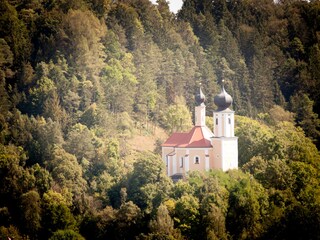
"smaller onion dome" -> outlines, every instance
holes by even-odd
[[[195,97],[196,103],[198,106],[205,102],[205,96],[202,91],[200,86],[199,91],[196,95]]]
[[[232,97],[225,91],[223,81],[222,82],[222,86],[221,93],[215,96],[214,99],[214,101],[215,105],[219,108],[216,110],[221,111],[226,109],[232,104],[233,100]]]

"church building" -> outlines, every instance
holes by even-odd
[[[211,169],[220,169],[224,171],[238,168],[238,138],[234,136],[234,111],[228,108],[232,105],[232,98],[225,90],[223,84],[222,86],[221,93],[214,97],[214,102],[218,109],[213,112],[214,127],[213,132],[206,126],[205,118],[206,114],[205,97],[200,87],[198,95],[196,93],[195,120],[195,126],[187,133],[173,133],[162,145],[162,158],[166,165],[167,175],[175,179],[182,178],[187,173],[191,171],[208,171]]]

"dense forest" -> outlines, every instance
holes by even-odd
[[[318,117],[320,113],[320,1],[284,0],[190,0],[184,0],[182,9],[176,14],[171,13],[166,0],[159,0],[154,5],[148,0],[0,0],[0,239],[7,239],[169,239],[320,239],[320,121]],[[164,139],[158,138],[156,129],[162,129],[168,133],[191,129],[194,106],[194,94],[200,83],[207,97],[206,105],[209,125],[213,121],[210,117],[214,109],[213,96],[218,93],[223,78],[228,92],[234,97],[233,108],[236,112],[236,134],[239,138],[239,170],[228,171],[192,172],[185,179],[174,184],[165,174],[165,167],[161,160],[159,146]],[[153,152],[133,149],[128,142],[137,134],[154,137],[157,144]]]

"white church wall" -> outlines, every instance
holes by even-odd
[[[222,170],[225,171],[232,169],[236,169],[238,165],[238,151],[237,138],[223,138],[221,142],[222,144]]]

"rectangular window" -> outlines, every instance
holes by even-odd
[[[228,118],[228,123],[231,124],[231,120],[232,119]]]
[[[216,125],[218,125],[218,118],[216,118]]]
[[[180,168],[183,168],[184,161],[183,157],[181,157],[180,162]]]

